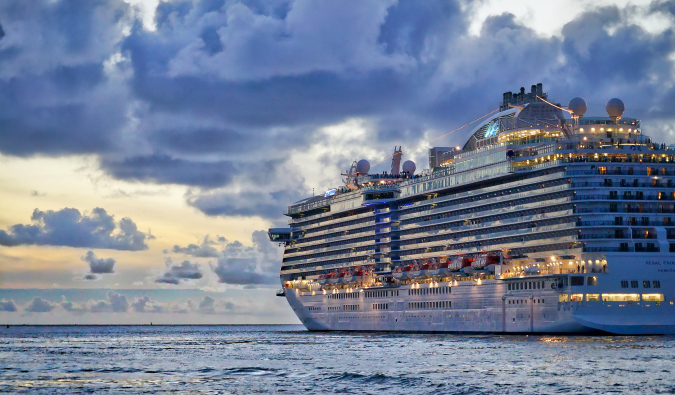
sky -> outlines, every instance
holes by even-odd
[[[283,298],[275,297],[283,248],[268,241],[266,229],[288,225],[283,212],[290,203],[340,185],[340,173],[361,158],[377,164],[399,145],[420,170],[428,167],[427,142],[496,109],[503,93],[541,82],[550,99],[564,105],[574,96],[584,97],[590,107],[587,115],[605,116],[604,103],[617,96],[626,103],[625,117],[641,118],[643,132],[658,142],[675,144],[675,1],[539,0],[430,1],[192,0],[7,0],[0,3],[0,324],[193,324],[299,323]],[[471,130],[467,127],[433,142],[438,146],[462,145]],[[371,171],[386,171],[387,161]]]

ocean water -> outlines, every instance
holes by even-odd
[[[0,392],[22,394],[136,393],[143,394],[254,394],[258,393],[309,394],[536,394],[562,393],[675,394],[675,337],[547,336],[315,333],[306,331],[300,326],[78,326],[74,327],[0,327]]]

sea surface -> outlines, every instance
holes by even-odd
[[[6,328],[0,327],[0,392],[22,394],[134,393],[145,394],[254,394],[258,393],[309,394],[537,394],[561,393],[582,394],[675,394],[675,337],[557,336],[444,335],[422,334],[322,333],[306,332],[302,326],[22,326]]]

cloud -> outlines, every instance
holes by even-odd
[[[45,245],[112,249],[133,251],[144,250],[148,248],[145,242],[150,236],[138,230],[136,225],[130,218],[123,218],[118,222],[102,208],[96,208],[89,214],[82,215],[79,210],[72,208],[65,208],[58,211],[43,211],[35,209],[31,218],[34,224],[28,225],[17,224],[10,227],[8,232],[0,229],[0,245],[8,246],[27,245]]]
[[[88,251],[85,255],[81,257],[81,260],[89,264],[91,274],[107,274],[114,273],[113,268],[116,262],[114,258],[98,258],[92,251]]]
[[[318,147],[329,147],[324,158],[340,170],[362,155],[381,157],[394,141],[413,147],[494,109],[503,92],[542,81],[553,99],[563,102],[574,96],[583,96],[590,105],[589,115],[604,115],[604,102],[615,96],[625,99],[627,116],[643,118],[642,127],[658,140],[675,131],[674,34],[673,1],[656,1],[646,5],[597,7],[590,3],[555,35],[544,35],[522,22],[525,18],[507,13],[489,16],[475,34],[467,29],[475,19],[475,5],[458,1],[309,1],[160,1],[155,10],[156,29],[146,29],[132,7],[120,0],[36,1],[0,4],[3,36],[0,45],[0,153],[18,156],[96,154],[102,170],[112,177],[139,183],[187,185],[186,203],[210,216],[258,216],[279,222],[284,208],[313,189],[338,185],[340,175],[324,173],[308,179],[312,164],[302,163],[294,168],[292,158]],[[327,126],[342,124],[356,118],[373,125],[357,144],[319,132]],[[464,130],[436,143],[461,145],[469,130]],[[15,233],[0,233],[0,243],[20,243],[21,228]],[[423,169],[427,157],[422,151],[405,153]],[[230,263],[222,262],[218,271],[231,279]],[[40,244],[28,234],[26,243]],[[111,248],[87,244],[85,248]]]
[[[200,245],[190,244],[185,247],[181,247],[178,245],[174,245],[171,251],[174,253],[179,253],[189,255],[193,257],[206,258],[218,258],[218,250],[214,246],[219,244],[215,242],[210,240],[209,235],[206,235]]]
[[[95,313],[122,313],[128,311],[129,305],[126,296],[120,294],[118,293],[110,292],[106,295],[108,296],[108,301],[101,300],[96,302],[92,303],[89,308],[90,312]]]
[[[201,313],[211,314],[215,313],[215,299],[209,296],[205,296],[198,306],[198,311],[203,312]]]
[[[199,264],[189,262],[187,260],[178,265],[174,265],[170,259],[167,259],[167,271],[160,277],[155,280],[156,283],[162,283],[178,285],[183,280],[190,280],[201,279],[203,276]]]
[[[165,312],[165,308],[160,304],[154,301],[148,296],[144,296],[136,299],[131,305],[132,311],[139,313],[161,313]]]
[[[38,313],[44,313],[52,311],[55,307],[55,305],[46,300],[39,297],[34,297],[25,309],[25,311],[29,312]]]
[[[211,268],[218,277],[219,282],[228,284],[239,285],[266,285],[278,283],[278,267],[281,259],[279,251],[269,240],[265,231],[255,231],[252,235],[253,246],[245,246],[238,241],[228,243],[222,251],[220,257],[215,265],[211,264]]]
[[[0,100],[0,152],[11,155],[28,156],[38,153],[49,155],[95,153],[107,151],[114,147],[123,126],[128,122],[127,89],[106,66],[119,50],[120,41],[124,35],[123,28],[131,22],[131,9],[125,2],[114,0],[73,0],[63,1],[36,0],[17,2],[1,2],[0,7],[3,35],[0,41],[0,89],[4,93]]]
[[[0,301],[0,311],[9,312],[15,312],[17,311],[17,307],[14,301],[12,300],[4,300],[4,299]]]
[[[89,307],[87,304],[81,305],[71,302],[66,300],[65,296],[62,296],[62,300],[60,303],[61,307],[65,310],[71,313],[78,314],[83,314],[89,312]]]

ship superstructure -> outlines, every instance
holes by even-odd
[[[439,332],[575,332],[598,331],[625,334],[675,334],[675,149],[643,135],[639,119],[623,118],[624,104],[617,98],[607,102],[608,117],[585,117],[586,101],[575,97],[566,107],[550,102],[540,83],[528,92],[504,93],[499,109],[480,121],[462,147],[434,147],[429,152],[430,169],[416,175],[416,164],[405,160],[400,146],[394,150],[389,171],[373,174],[366,159],[355,163],[343,174],[346,185],[288,206],[289,228],[269,229],[270,239],[286,246],[280,276],[283,289],[277,294],[286,297],[303,324],[311,330],[428,331]]]

